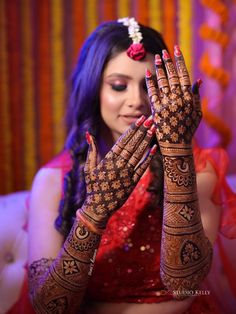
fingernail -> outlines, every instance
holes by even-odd
[[[146,128],[148,128],[152,125],[153,121],[153,119],[151,115],[143,124]]]
[[[137,125],[135,126],[140,126],[145,120],[147,118],[143,115],[139,118],[138,119],[135,124]]]
[[[156,54],[155,57],[155,64],[157,65],[161,65],[162,63],[162,62],[161,58],[159,54]]]
[[[197,80],[198,87],[200,87],[202,84],[204,82],[200,79]]]
[[[180,48],[178,45],[175,45],[174,48],[174,52],[175,56],[179,57],[180,56],[182,55]]]
[[[150,155],[154,155],[156,153],[157,149],[157,145],[156,144],[151,148],[150,153]]]
[[[86,140],[89,145],[91,144],[91,137],[88,131],[86,131]]]
[[[202,83],[202,81],[203,80],[199,79],[193,84],[192,89],[192,93],[194,94],[198,94],[199,93],[199,89]]]
[[[152,136],[155,132],[156,131],[156,127],[154,123],[149,130],[148,129],[147,133]]]
[[[164,60],[166,60],[170,59],[170,56],[168,52],[166,51],[168,50],[162,50],[162,56]]]
[[[149,69],[146,69],[146,76],[147,78],[151,78],[152,76],[151,71],[150,73]]]

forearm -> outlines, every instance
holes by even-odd
[[[180,291],[197,289],[200,283],[208,273],[211,264],[212,254],[212,247],[209,241],[204,234],[198,203],[197,189],[193,155],[191,145],[167,144],[163,144],[161,148],[163,156],[164,176],[164,204],[163,225],[161,251],[161,276],[163,282],[169,290],[176,290]],[[177,297],[185,297],[177,295]]]
[[[29,273],[30,295],[32,302],[37,313],[77,313],[81,304],[89,279],[91,275],[97,249],[99,245],[101,236],[93,232],[89,231],[87,227],[81,222],[75,221],[70,233],[67,238],[58,256],[55,260],[42,259],[31,264],[29,268]]]

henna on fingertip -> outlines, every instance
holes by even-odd
[[[155,107],[158,107],[160,104],[159,94],[158,91],[157,86],[156,86],[152,77],[152,76],[149,77],[146,73],[146,83],[150,105],[152,113],[152,117],[154,118],[155,117],[155,113],[156,111]]]
[[[185,62],[184,58],[179,46],[175,44],[174,49],[174,53],[175,61],[177,72],[179,79],[181,88],[183,92],[189,91],[190,87],[191,89],[191,84],[189,75]]]

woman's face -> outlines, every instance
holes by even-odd
[[[145,59],[138,61],[133,60],[127,56],[126,52],[122,52],[108,62],[103,74],[102,83],[100,93],[100,106],[102,121],[102,133],[109,128],[114,141],[116,141],[127,129],[135,121],[142,115],[149,116],[151,112],[146,88],[145,81],[145,75],[146,69],[150,70],[153,75],[155,73],[154,62],[154,56],[150,54],[146,55]]]

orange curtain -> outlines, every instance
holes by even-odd
[[[187,14],[178,10],[185,10],[184,2],[180,0],[65,0],[0,0],[0,7],[0,162],[0,194],[21,190],[30,189],[33,177],[38,169],[62,149],[66,133],[63,119],[67,102],[70,75],[75,64],[79,50],[85,38],[102,21],[128,16],[134,16],[139,22],[150,25],[163,33],[164,37],[172,54],[173,44],[184,41],[191,33],[191,27],[186,34],[186,23],[183,19],[187,16],[194,18],[191,12],[192,8],[189,4]],[[190,57],[188,65],[191,73],[192,61]]]

